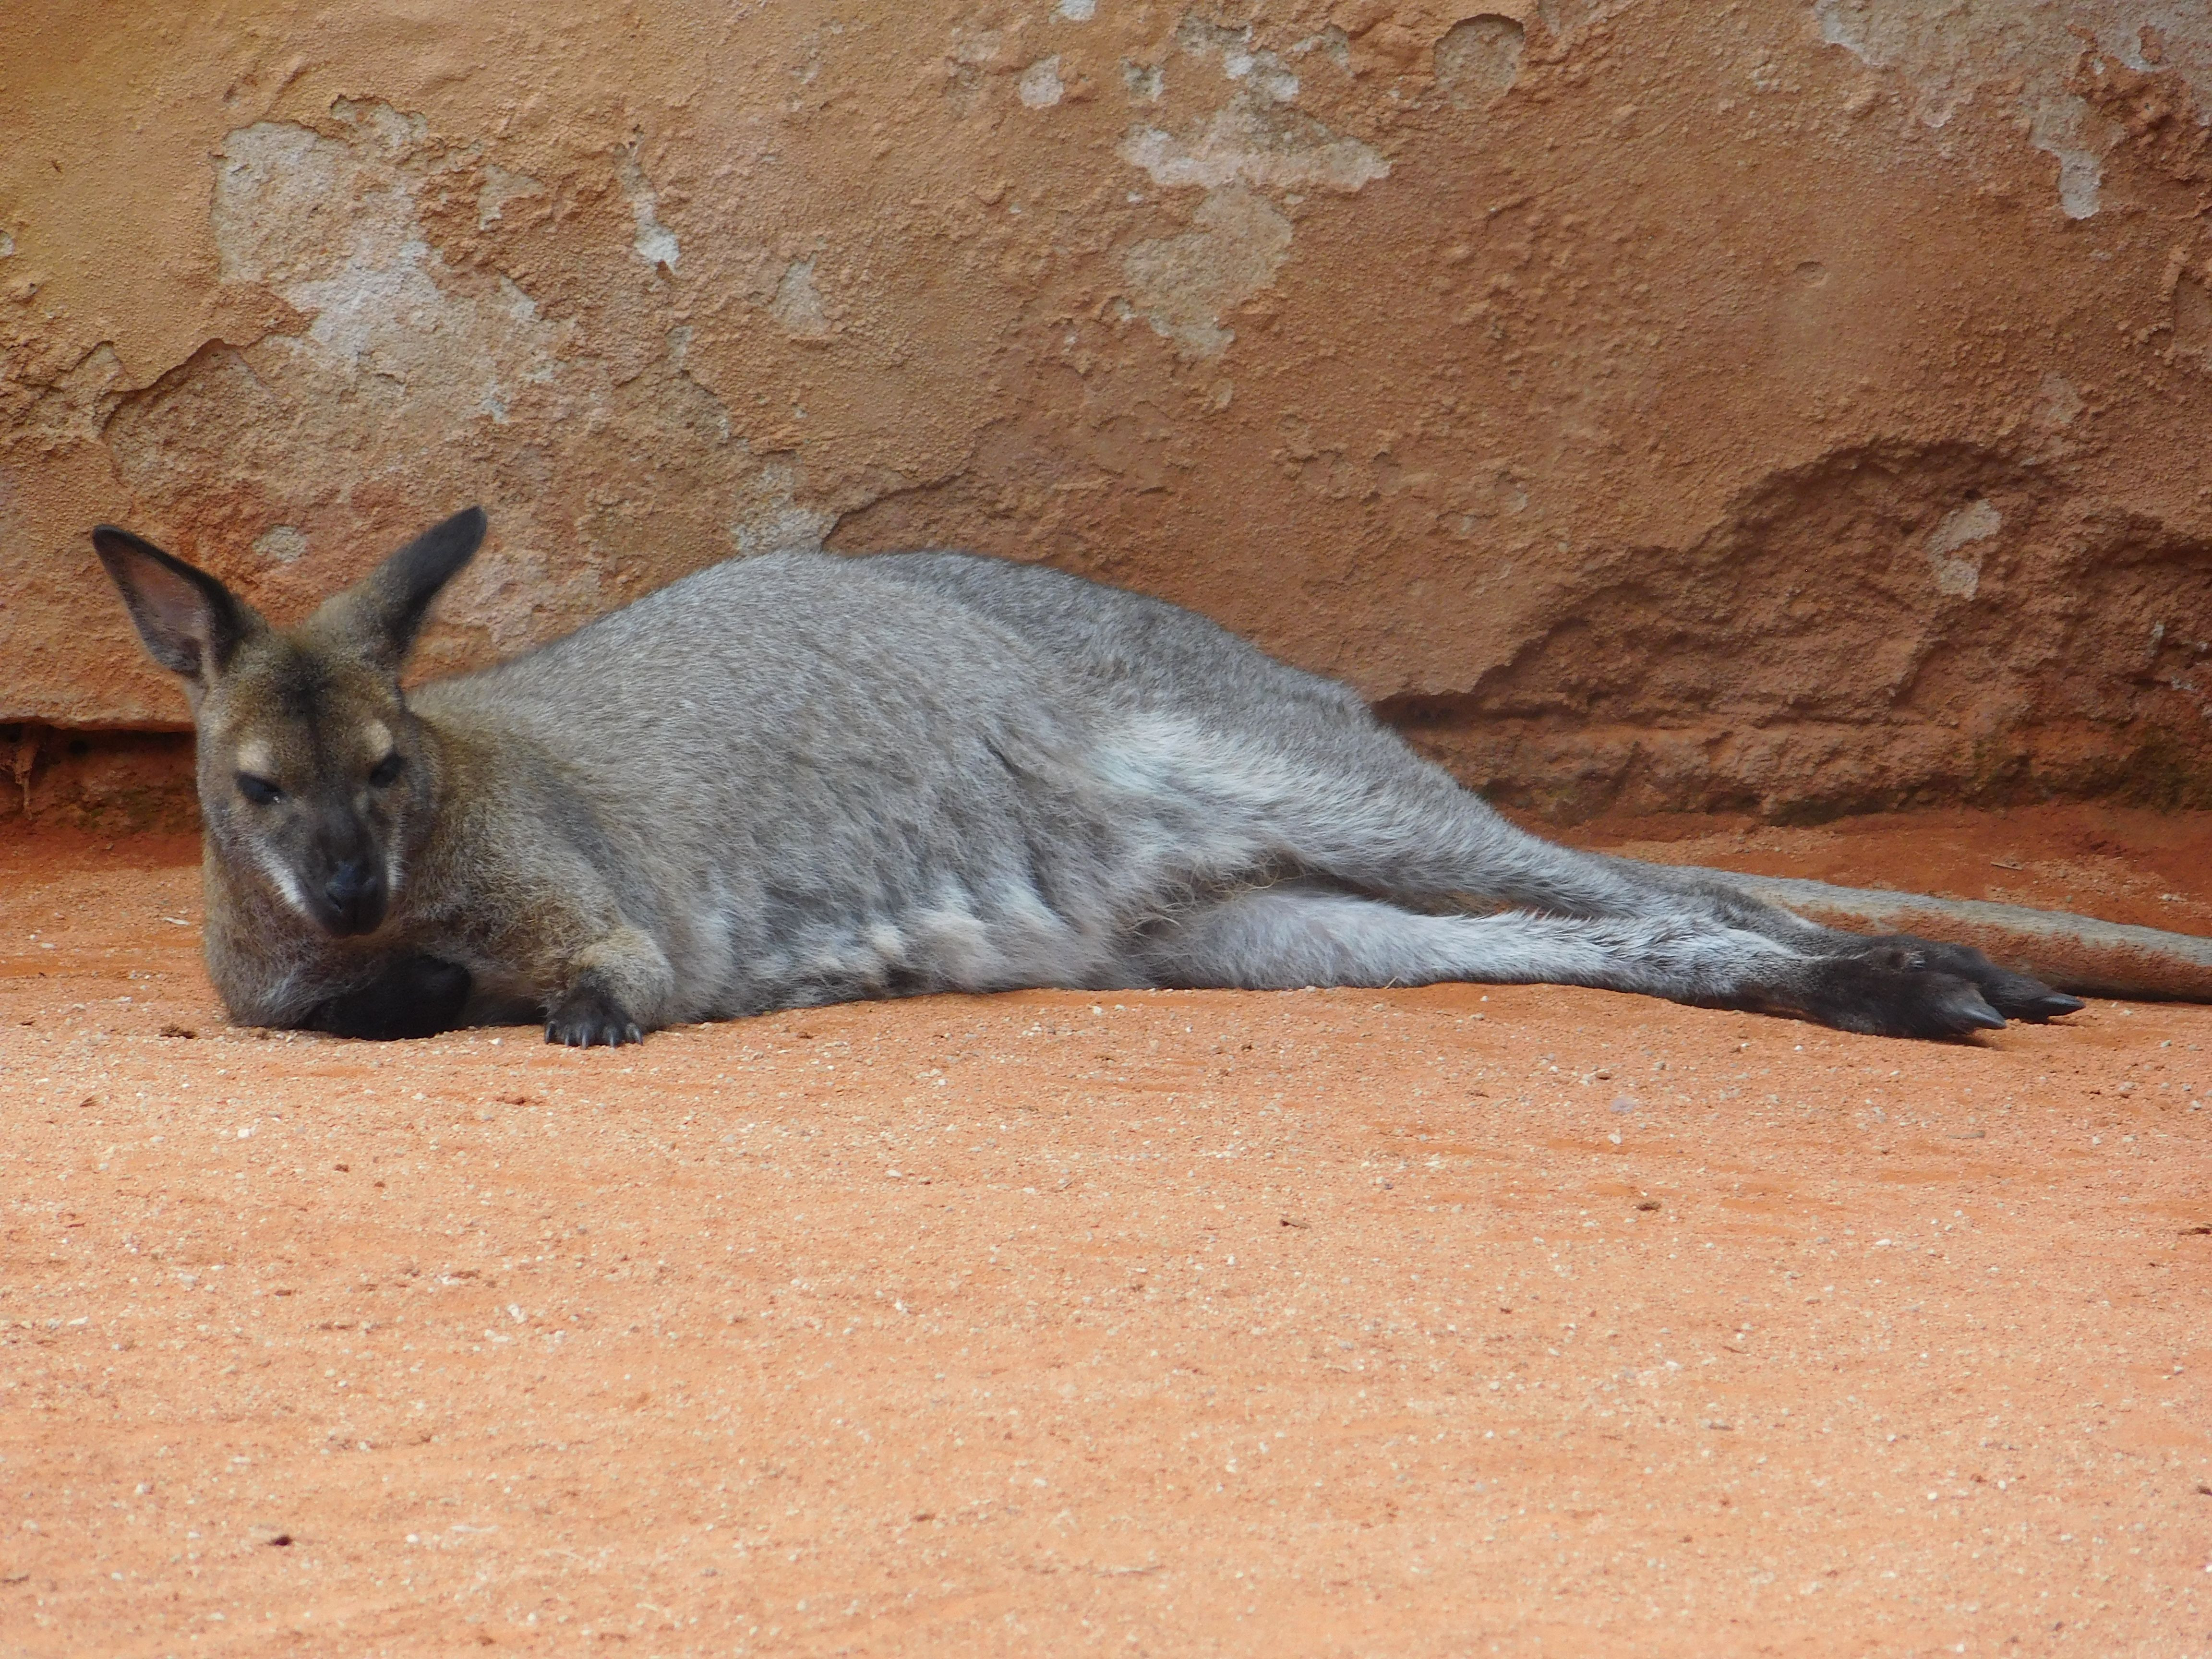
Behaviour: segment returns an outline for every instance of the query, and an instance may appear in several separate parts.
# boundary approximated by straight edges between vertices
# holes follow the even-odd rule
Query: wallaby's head
[[[239,878],[264,881],[292,909],[335,936],[373,933],[400,893],[410,859],[428,833],[434,783],[418,726],[408,709],[397,678],[436,593],[473,556],[486,530],[483,510],[472,507],[433,527],[294,629],[274,628],[216,579],[127,532],[105,526],[92,532],[94,544],[154,659],[183,678],[198,730],[198,789],[212,850]]]

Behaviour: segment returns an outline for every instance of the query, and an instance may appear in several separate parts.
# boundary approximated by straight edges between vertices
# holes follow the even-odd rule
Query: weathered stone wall
[[[816,3],[118,6],[65,0],[13,9],[0,50],[0,714],[27,793],[99,773],[85,729],[180,726],[182,698],[143,661],[82,532],[119,520],[216,570],[270,612],[293,615],[432,517],[481,500],[495,530],[422,655],[442,671],[538,641],[710,559],[799,542],[852,550],[946,544],[1053,562],[1174,597],[1358,686],[1475,782],[1544,811],[1745,804],[1774,812],[2056,793],[2212,800],[2212,27],[2193,4],[1753,0],[1731,9],[1566,0],[1184,5],[1096,0]]]

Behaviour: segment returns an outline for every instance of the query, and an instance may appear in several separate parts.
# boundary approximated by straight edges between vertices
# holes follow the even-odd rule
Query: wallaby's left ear
[[[399,550],[354,586],[328,600],[317,612],[313,623],[338,629],[374,663],[394,672],[404,660],[440,589],[465,567],[480,546],[488,526],[483,509],[474,506],[440,523]]]

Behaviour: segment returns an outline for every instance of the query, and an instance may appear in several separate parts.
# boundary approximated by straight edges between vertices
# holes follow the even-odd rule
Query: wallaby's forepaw
[[[1961,1036],[1979,1030],[2002,1029],[2008,1022],[1973,981],[1953,973],[1936,970],[1914,950],[1895,947],[1844,957],[1823,958],[1811,964],[1800,1010],[1808,1017],[1838,1029],[1869,1035],[1934,1039]]]
[[[310,1011],[302,1023],[304,1028],[345,1038],[389,1040],[427,1037],[457,1027],[471,989],[471,976],[465,968],[428,956],[413,955],[388,961],[369,983],[321,1003]]]
[[[1915,959],[1923,969],[1962,979],[1973,985],[1990,1007],[2007,1018],[2037,1024],[2078,1011],[2086,1006],[2081,1000],[2057,990],[2031,976],[2002,968],[1974,947],[1930,941],[1910,935],[1897,934],[1869,939],[1861,954],[1871,961],[1893,960],[1900,954]]]
[[[545,1028],[548,1042],[584,1048],[602,1045],[614,1047],[642,1042],[643,1033],[639,1024],[621,1004],[592,974],[586,973],[551,1012]]]

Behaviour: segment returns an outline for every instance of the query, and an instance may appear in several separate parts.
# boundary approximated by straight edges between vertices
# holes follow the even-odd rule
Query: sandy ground
[[[2098,1003],[2065,1024],[1938,1047],[1851,1037],[1783,1021],[1550,988],[935,999],[672,1031],[621,1053],[554,1051],[522,1030],[382,1047],[228,1030],[199,971],[193,848],[43,836],[0,842],[0,1652],[13,1655],[595,1653],[2212,1654],[2212,1009]],[[2212,933],[2212,821],[2075,811],[1878,819],[1790,832],[1705,822],[1601,826],[1582,838],[1682,859],[2056,904]]]

